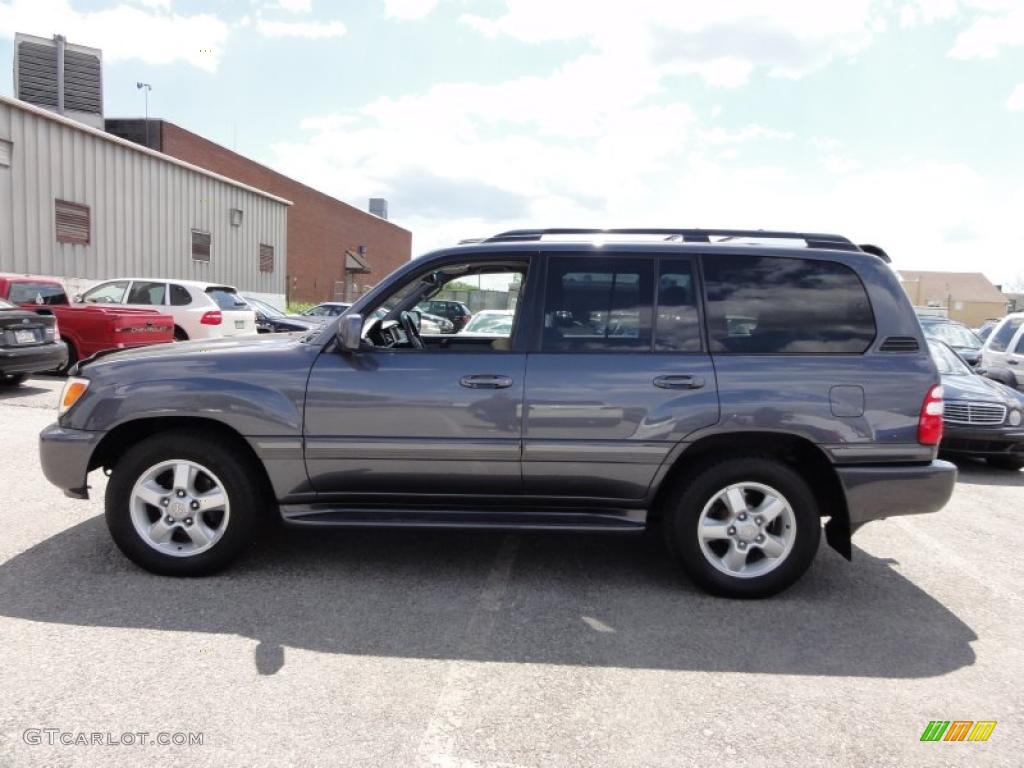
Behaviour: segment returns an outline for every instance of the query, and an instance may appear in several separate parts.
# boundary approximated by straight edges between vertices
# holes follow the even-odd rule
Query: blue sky
[[[798,0],[707,2],[632,0],[629,4],[571,0],[261,0],[250,2],[0,0],[0,62],[10,62],[15,30],[45,36],[61,31],[72,42],[103,48],[107,116],[141,116],[144,102],[135,81],[151,82],[150,115],[171,120],[363,208],[369,196],[388,197],[393,219],[412,230],[417,252],[513,226],[734,226],[835,231],[886,247],[900,268],[982,270],[997,282],[1024,281],[1024,250],[1010,232],[1024,207],[1024,0]],[[11,94],[10,75],[3,75],[0,92]]]

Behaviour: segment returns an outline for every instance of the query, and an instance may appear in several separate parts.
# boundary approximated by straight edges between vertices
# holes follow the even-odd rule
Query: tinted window
[[[827,353],[862,353],[871,344],[876,332],[871,307],[863,285],[853,271],[841,264],[810,259],[723,254],[706,256],[703,260],[706,287],[709,336],[712,352],[737,352],[751,354],[782,353],[816,354]]]
[[[202,232],[195,230],[191,230],[191,254],[193,260],[205,262],[209,262],[211,258],[212,238],[211,233]]]
[[[166,283],[143,281],[134,281],[129,291],[126,303],[140,305],[163,305],[166,291]]]
[[[8,299],[15,304],[27,304],[31,303],[44,305],[67,304],[68,300],[62,286],[52,284],[32,282],[13,282],[10,286]]]
[[[177,284],[170,284],[170,304],[176,306],[185,306],[192,303],[192,299],[190,294],[186,288]]]
[[[547,351],[649,350],[651,343],[651,309],[653,289],[653,269],[651,261],[638,259],[552,257],[549,262],[545,299],[544,327],[542,348]]]
[[[1024,318],[1014,318],[1006,321],[998,330],[994,332],[989,345],[989,349],[993,351],[1002,352],[1006,350],[1018,328],[1024,323]]]
[[[128,286],[128,281],[115,281],[108,283],[102,284],[85,293],[83,297],[84,301],[91,303],[121,303]]]
[[[248,309],[248,305],[233,289],[225,288],[209,288],[205,291],[216,303],[221,310],[241,310]]]
[[[660,351],[700,351],[701,346],[699,318],[696,303],[696,293],[691,262],[683,260],[666,259],[661,261],[658,287],[655,338],[656,349]]]
[[[1014,351],[1015,354],[1024,354],[1024,334],[1021,334],[1017,341]]]

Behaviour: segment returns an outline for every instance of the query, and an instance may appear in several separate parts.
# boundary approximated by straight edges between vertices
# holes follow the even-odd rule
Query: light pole
[[[137,82],[137,89],[145,89],[145,146],[149,149],[150,134],[149,129],[148,106],[148,95],[152,88],[150,84],[141,82]]]

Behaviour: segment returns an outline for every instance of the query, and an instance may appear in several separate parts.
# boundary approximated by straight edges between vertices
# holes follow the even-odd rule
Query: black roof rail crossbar
[[[804,240],[808,248],[818,248],[855,251],[861,249],[850,240],[840,235],[817,233],[807,233],[761,230],[652,228],[617,228],[609,229],[587,228],[548,228],[512,230],[500,233],[484,240],[483,242],[522,242],[539,240],[546,235],[655,235],[669,237],[679,237],[685,242],[710,242],[710,237],[718,237],[787,239]]]

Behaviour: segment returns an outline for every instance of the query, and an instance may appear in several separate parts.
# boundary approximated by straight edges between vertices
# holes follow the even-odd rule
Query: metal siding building
[[[0,96],[0,271],[57,276],[66,280],[73,293],[94,282],[117,277],[151,277],[189,279],[223,283],[282,302],[285,294],[288,201],[22,102]],[[89,243],[57,242],[56,201],[79,204],[89,208]],[[197,261],[192,258],[192,229],[211,234],[210,261]],[[260,245],[273,246],[274,262],[272,273],[260,270]],[[232,224],[232,208],[242,211],[240,225]]]

